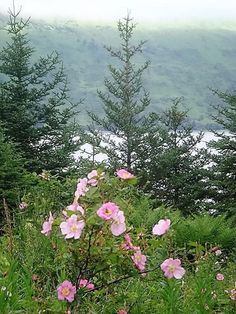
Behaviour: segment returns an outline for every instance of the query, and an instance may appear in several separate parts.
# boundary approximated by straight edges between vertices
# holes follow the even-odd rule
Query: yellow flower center
[[[108,208],[108,209],[105,210],[105,214],[107,215],[111,215],[112,214],[112,210]]]
[[[172,265],[168,267],[168,269],[170,272],[174,272],[176,268],[174,265]]]
[[[68,296],[70,292],[69,288],[66,287],[62,289],[62,293],[64,296]]]
[[[74,223],[70,228],[70,229],[72,232],[76,232],[78,229],[77,225]]]

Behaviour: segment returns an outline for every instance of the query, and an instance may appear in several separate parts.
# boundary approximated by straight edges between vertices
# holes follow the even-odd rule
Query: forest
[[[236,137],[235,47],[236,34],[232,29],[218,30],[171,30],[161,33],[140,28],[130,14],[118,21],[115,29],[108,26],[77,26],[72,23],[49,25],[23,18],[13,5],[8,17],[0,16],[0,268],[0,313],[134,314],[147,313],[197,313],[234,313],[236,309]],[[207,129],[216,137],[203,147],[199,146]],[[91,153],[85,158],[82,153],[84,144],[91,145]],[[102,152],[107,159],[98,163],[96,156]],[[78,158],[74,158],[76,152],[81,152]]]

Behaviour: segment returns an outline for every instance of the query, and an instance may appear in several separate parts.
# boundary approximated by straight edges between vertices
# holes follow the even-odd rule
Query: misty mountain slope
[[[213,111],[209,105],[219,100],[212,95],[210,88],[224,90],[234,90],[236,86],[236,31],[236,27],[224,28],[197,28],[170,27],[150,28],[139,25],[134,35],[134,41],[147,40],[143,50],[143,56],[136,60],[137,65],[147,59],[152,62],[144,77],[144,86],[150,93],[152,104],[150,110],[158,111],[170,105],[171,99],[183,96],[185,107],[190,108],[190,114],[199,126],[204,126],[211,123],[209,112]],[[119,39],[117,31],[114,26],[77,24],[73,22],[56,23],[32,22],[28,31],[32,45],[36,49],[35,57],[49,53],[53,50],[57,50],[63,60],[70,84],[71,94],[74,100],[85,98],[81,111],[84,117],[82,123],[86,123],[86,109],[92,110],[98,113],[102,112],[96,93],[96,89],[103,89],[104,76],[109,76],[107,65],[115,62],[104,49],[104,45],[119,46]],[[7,36],[1,27],[0,34],[0,46],[3,46]],[[6,18],[0,17],[0,26],[4,25]]]

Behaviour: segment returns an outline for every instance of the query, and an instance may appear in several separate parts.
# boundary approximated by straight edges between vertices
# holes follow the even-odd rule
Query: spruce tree
[[[219,213],[225,212],[229,215],[236,215],[236,95],[232,93],[215,91],[215,92],[223,102],[219,105],[215,107],[217,114],[213,117],[222,131],[213,130],[217,138],[216,140],[210,142],[208,146],[212,149],[212,158],[211,177],[212,183],[211,185],[212,197],[215,203],[213,208]]]
[[[40,57],[36,63],[32,61],[34,50],[31,46],[26,31],[29,24],[29,20],[25,21],[19,17],[20,12],[14,9],[9,11],[9,23],[7,29],[10,39],[0,53],[0,72],[2,79],[0,83],[0,119],[6,131],[6,137],[15,143],[25,159],[27,160],[27,168],[32,171],[40,172],[44,169],[59,172],[63,169],[68,168],[73,162],[72,154],[78,146],[78,141],[73,139],[78,132],[78,126],[74,120],[76,112],[75,107],[70,101],[68,97],[67,80],[61,60],[56,52],[51,53],[45,57]]]
[[[145,148],[146,158],[139,163],[137,170],[141,178],[140,182],[145,191],[151,193],[152,197],[156,200],[157,205],[164,204],[180,209],[185,214],[192,213],[203,209],[203,201],[207,194],[206,183],[207,171],[204,167],[207,156],[205,149],[200,149],[196,146],[201,142],[203,135],[202,131],[194,136],[192,127],[188,120],[187,110],[180,110],[180,99],[176,99],[171,107],[158,116],[158,132],[149,135]]]
[[[140,157],[137,153],[138,147],[144,143],[146,134],[150,128],[154,125],[154,115],[148,115],[144,112],[151,102],[148,94],[143,87],[142,78],[143,72],[147,69],[149,62],[144,62],[142,66],[137,67],[135,64],[136,59],[142,52],[144,40],[135,45],[132,41],[134,32],[136,25],[132,21],[131,17],[128,15],[123,20],[118,22],[118,29],[121,41],[120,48],[116,49],[109,47],[105,47],[111,56],[115,58],[117,66],[109,65],[110,78],[105,78],[105,83],[106,92],[98,91],[98,96],[102,103],[105,114],[104,118],[100,118],[95,114],[90,112],[89,115],[96,127],[89,130],[101,145],[100,149],[107,154],[109,164],[113,170],[120,166],[124,167],[130,170],[134,169],[136,163]],[[90,143],[94,144],[93,138]]]

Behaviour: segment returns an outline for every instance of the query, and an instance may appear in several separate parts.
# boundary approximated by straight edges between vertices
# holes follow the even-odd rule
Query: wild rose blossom
[[[92,170],[87,176],[89,180],[98,176],[98,174],[97,170]]]
[[[66,221],[61,223],[60,226],[62,234],[65,235],[65,239],[71,239],[69,238],[79,239],[81,235],[83,229],[85,225],[85,222],[82,220],[77,221],[78,217],[76,215],[72,215],[71,217],[66,220]]]
[[[142,254],[140,250],[138,250],[133,254],[135,255],[131,256],[132,259],[135,265],[140,271],[144,271],[145,269],[146,260],[146,256]]]
[[[216,278],[218,281],[223,281],[224,279],[224,275],[220,273],[217,273]]]
[[[159,220],[158,224],[154,225],[154,226],[152,231],[153,235],[159,235],[159,236],[164,234],[169,230],[171,222],[170,219],[162,219],[160,220]]]
[[[98,174],[97,170],[93,170],[88,174],[87,178],[88,176],[88,184],[92,186],[96,186],[98,181],[97,180]]]
[[[73,302],[76,292],[76,287],[72,285],[72,283],[70,281],[66,280],[57,288],[58,298],[60,300],[67,300],[69,302]]]
[[[119,208],[116,204],[111,202],[106,202],[108,203],[104,203],[97,211],[97,215],[104,220],[108,220],[113,219],[115,218],[119,210]]]
[[[88,179],[86,178],[82,178],[84,179],[79,179],[78,181],[77,188],[75,194],[76,197],[85,196],[86,192],[90,189],[87,187],[88,181]]]
[[[130,179],[135,177],[134,176],[134,175],[129,172],[128,171],[124,169],[119,169],[121,170],[117,170],[116,175],[120,178],[124,180]]]
[[[42,228],[41,233],[46,235],[46,236],[50,235],[50,234],[52,230],[52,225],[54,221],[54,219],[51,212],[50,212],[48,221],[45,221],[43,224]]]
[[[120,310],[119,309],[118,314],[128,314],[128,312],[124,310]]]
[[[28,207],[28,204],[27,203],[23,201],[23,202],[20,203],[19,206],[20,209],[24,209]]]
[[[86,279],[81,279],[79,282],[79,287],[82,288],[84,287],[88,289],[88,290],[92,290],[96,288],[95,287],[94,284],[93,284]]]
[[[111,227],[111,231],[114,236],[118,236],[125,232],[126,230],[125,218],[123,210],[122,212],[120,209],[114,218]]]
[[[185,272],[184,268],[182,267],[181,266],[181,261],[178,259],[168,258],[170,259],[166,259],[161,265],[161,269],[164,273],[164,276],[168,278],[176,277],[174,278],[179,279],[180,279],[184,276]]]

